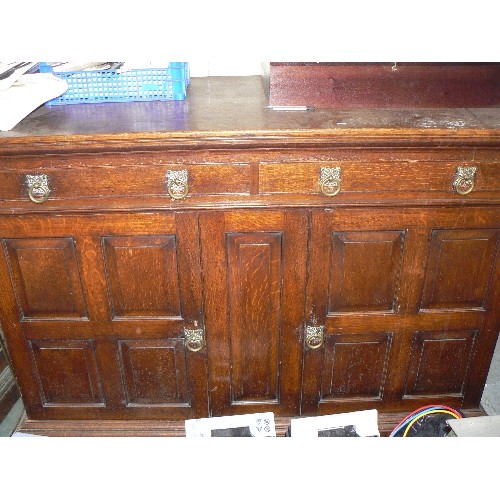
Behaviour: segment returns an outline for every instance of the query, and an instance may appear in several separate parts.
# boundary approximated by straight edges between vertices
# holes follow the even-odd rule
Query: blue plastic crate
[[[81,71],[55,72],[48,63],[39,63],[39,72],[51,72],[58,77],[67,81],[68,89],[64,94],[47,102],[46,105],[57,105],[106,102],[153,101],[178,100],[184,100],[189,82],[189,67],[187,62],[170,62],[167,68],[158,68],[136,69],[120,73],[115,70]]]

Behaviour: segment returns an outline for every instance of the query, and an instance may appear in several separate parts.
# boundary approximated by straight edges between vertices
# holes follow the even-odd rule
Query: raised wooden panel
[[[332,256],[329,285],[329,296],[328,313],[339,313],[381,311],[394,311],[397,301],[398,283],[401,267],[403,251],[404,231],[355,231],[353,232],[336,232],[332,234]]]
[[[231,340],[232,375],[232,394],[233,402],[244,401],[277,401],[279,397],[278,385],[279,363],[278,356],[280,329],[281,289],[282,266],[281,257],[281,233],[248,233],[244,234],[227,234],[227,243],[229,279],[229,308]]]
[[[128,406],[145,405],[150,406],[167,405],[187,405],[189,401],[189,392],[187,378],[187,371],[186,356],[183,339],[173,339],[157,340],[119,341],[119,347],[121,364]]]
[[[44,406],[63,405],[103,405],[104,401],[97,362],[94,342],[90,340],[37,340],[30,342],[36,370],[40,385],[42,399]]]
[[[38,318],[57,319],[86,317],[87,315],[79,273],[74,242],[72,238],[24,238],[22,239],[6,239],[5,243],[15,292],[19,307],[23,318]]]
[[[406,386],[406,396],[443,395],[458,396],[462,395],[470,367],[470,362],[478,331],[468,330],[461,331],[416,332],[413,339]]]
[[[302,210],[268,210],[250,209],[243,210],[213,211],[200,215],[200,225],[205,294],[205,320],[207,344],[210,407],[212,416],[216,416],[271,411],[277,416],[300,415],[301,362],[304,328],[304,314],[307,238],[307,212]]]
[[[318,370],[322,371],[321,391],[320,402],[335,399],[365,399],[382,400],[389,353],[392,340],[392,334],[386,334],[330,335],[326,337],[322,369],[318,366]]]
[[[494,268],[494,257],[498,231],[485,229],[472,229],[468,230],[433,230],[421,304],[421,309],[484,308],[490,281]]]
[[[181,315],[176,237],[171,235],[153,236],[126,236],[104,237],[103,241],[111,300],[113,307],[113,317],[177,317]]]

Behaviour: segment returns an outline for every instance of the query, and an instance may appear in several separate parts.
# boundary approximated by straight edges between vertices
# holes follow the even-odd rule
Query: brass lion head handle
[[[473,190],[475,185],[476,167],[457,167],[456,173],[453,182],[453,187],[458,194],[463,195],[467,195]]]
[[[172,199],[178,200],[186,198],[189,190],[188,185],[188,171],[184,169],[182,170],[168,170],[166,175],[166,179],[167,191],[169,195]]]
[[[321,167],[320,172],[320,188],[322,193],[326,196],[333,196],[337,195],[340,191],[341,187],[341,167]]]
[[[203,328],[196,328],[198,323],[195,323],[195,329],[190,329],[184,328],[185,345],[188,350],[192,352],[197,352],[201,350],[205,345],[205,337]]]
[[[28,174],[25,178],[28,189],[28,196],[32,202],[39,204],[45,203],[48,199],[51,191],[50,191],[48,183],[48,176],[45,174],[38,174],[32,175]]]
[[[324,326],[306,326],[306,333],[305,342],[307,346],[311,349],[318,349],[323,345],[324,341]]]

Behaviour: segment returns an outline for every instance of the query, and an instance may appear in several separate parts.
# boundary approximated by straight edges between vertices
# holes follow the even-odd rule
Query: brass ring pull
[[[466,195],[470,193],[474,188],[475,182],[476,167],[457,167],[456,174],[452,185],[456,192],[461,195]]]
[[[28,195],[31,201],[35,203],[40,204],[45,203],[48,199],[50,194],[50,190],[48,186],[48,179],[47,175],[43,174],[41,175],[27,175],[26,179],[28,186]]]
[[[320,170],[320,188],[322,193],[326,196],[333,196],[337,195],[340,191],[341,187],[341,167],[322,167]]]
[[[50,192],[48,188],[38,183],[31,185],[28,191],[28,195],[31,201],[38,204],[45,203],[48,199]]]
[[[201,350],[205,346],[204,331],[202,328],[196,329],[188,329],[184,328],[185,344],[187,349],[192,352],[197,352]]]
[[[169,195],[172,199],[178,200],[186,198],[188,194],[188,170],[168,170],[166,175],[167,181],[167,191]]]
[[[305,341],[307,346],[311,349],[318,349],[323,345],[324,341],[324,326],[306,326],[306,334]]]

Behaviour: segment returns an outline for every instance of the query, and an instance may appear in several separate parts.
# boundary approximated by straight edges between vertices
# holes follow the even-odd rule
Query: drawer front
[[[159,164],[121,164],[116,160],[109,163],[97,164],[94,158],[93,164],[80,160],[76,163],[73,159],[42,161],[18,161],[0,171],[0,202],[16,201],[42,203],[46,201],[83,200],[104,200],[129,199],[135,197],[163,197],[168,200],[219,195],[249,194],[251,181],[249,164],[227,163],[197,163],[163,162]]]
[[[334,162],[261,163],[259,174],[259,192],[265,194],[288,194],[297,193],[328,196],[361,193],[391,193],[417,192],[425,196],[447,195],[460,196],[457,191],[464,192],[470,189],[469,196],[479,195],[483,197],[493,196],[497,197],[500,190],[500,165],[492,163],[478,164],[454,162],[402,162],[394,163],[386,162],[368,163],[339,161]]]

